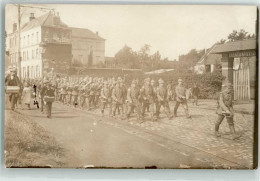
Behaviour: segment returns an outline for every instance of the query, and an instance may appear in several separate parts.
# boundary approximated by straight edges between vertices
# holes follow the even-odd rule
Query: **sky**
[[[31,5],[33,6],[53,8],[59,13],[62,21],[72,27],[87,28],[94,32],[98,32],[100,36],[106,39],[105,48],[105,55],[113,57],[122,47],[126,45],[137,51],[146,44],[151,46],[150,55],[158,50],[163,58],[167,57],[171,60],[178,60],[178,56],[182,54],[188,53],[191,49],[195,49],[199,50],[209,48],[215,43],[222,39],[226,39],[228,35],[234,30],[244,29],[251,34],[255,33],[256,13],[256,6],[224,6],[194,5],[190,6],[186,5],[55,5]],[[17,21],[17,8],[13,5],[6,6],[6,28],[7,32],[11,32],[12,24]],[[31,8],[23,8],[22,22],[26,22],[30,13],[34,12],[36,17],[49,11],[37,11]]]

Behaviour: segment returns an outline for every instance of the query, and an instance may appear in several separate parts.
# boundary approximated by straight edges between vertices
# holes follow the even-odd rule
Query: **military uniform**
[[[174,116],[177,116],[177,111],[180,104],[182,105],[185,111],[185,114],[187,118],[190,118],[190,116],[188,112],[188,107],[186,97],[186,89],[182,84],[181,86],[182,80],[180,79],[178,80],[179,84],[180,85],[177,85],[175,89],[176,97],[176,103],[174,109]]]
[[[5,79],[5,85],[8,86],[18,86],[20,87],[20,94],[21,92],[21,83],[19,79],[16,74],[16,68],[12,68],[14,69],[11,69],[11,71],[15,72],[15,75],[8,75]],[[11,104],[11,109],[14,110],[15,106],[16,105],[20,95],[19,94],[19,93],[10,93],[9,96],[9,101]]]
[[[63,103],[66,103],[67,87],[66,85],[63,85],[61,89],[61,94],[60,92],[61,96],[61,100],[59,100]]]
[[[66,103],[70,105],[71,103],[72,93],[72,89],[69,85],[67,88],[67,97],[66,95],[67,100]]]
[[[144,117],[145,113],[146,110],[151,111],[151,117],[152,119],[155,114],[154,113],[154,95],[155,93],[153,88],[150,84],[150,79],[146,79],[143,87],[141,88],[140,92],[142,99],[142,117]]]
[[[111,116],[112,111],[112,107],[111,105],[112,101],[111,97],[112,93],[111,90],[107,84],[108,83],[104,83],[104,85],[102,89],[101,90],[101,112],[103,117],[104,115],[104,111],[107,105],[108,107],[109,105],[109,116]]]
[[[235,134],[234,122],[233,118],[234,114],[232,99],[233,95],[232,84],[230,83],[226,83],[228,84],[224,85],[226,88],[226,90],[222,91],[219,96],[218,104],[216,112],[218,114],[218,118],[215,125],[215,132],[216,136],[220,136],[219,131],[219,127],[222,122],[224,119],[226,117],[230,130],[233,135],[233,139],[235,139],[240,136]]]
[[[160,79],[159,82],[159,86],[157,88],[157,97],[156,112],[156,116],[157,120],[159,117],[161,105],[162,106],[164,107],[164,111],[167,117],[170,119],[172,118],[172,116],[170,112],[169,104],[168,99],[168,93],[167,89],[164,85],[164,81]]]
[[[112,113],[114,117],[117,109],[118,111],[118,108],[121,115],[121,118],[123,118],[123,112],[124,96],[125,98],[124,91],[120,88],[120,84],[118,82],[114,88],[113,87],[112,94]]]
[[[78,86],[76,86],[73,88],[72,95],[72,104],[75,108],[78,103]]]
[[[137,85],[136,81],[134,81],[133,80],[132,85],[135,84],[135,87],[132,87],[132,86],[128,89],[127,94],[128,106],[129,104],[126,116],[126,117],[128,120],[130,116],[134,109],[137,111],[138,117],[140,119],[142,119],[141,111],[140,96],[140,90],[136,87]]]
[[[50,87],[47,86],[44,93],[44,96],[51,97],[55,97],[55,91],[52,87],[48,86]],[[52,102],[46,102],[46,109],[47,117],[50,118],[51,118],[52,108]]]

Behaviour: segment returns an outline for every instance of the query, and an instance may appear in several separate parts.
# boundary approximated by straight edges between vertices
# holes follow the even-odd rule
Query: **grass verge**
[[[14,167],[60,167],[64,166],[65,162],[64,157],[65,159],[64,149],[59,146],[53,137],[49,136],[47,131],[31,119],[21,114],[10,110],[6,110],[5,129],[5,165],[7,168]]]

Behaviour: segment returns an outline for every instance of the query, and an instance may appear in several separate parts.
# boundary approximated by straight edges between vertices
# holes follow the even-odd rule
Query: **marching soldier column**
[[[106,110],[108,109],[107,116],[116,118],[118,114],[120,119],[124,120],[125,119],[129,120],[132,114],[136,115],[140,123],[146,120],[146,111],[150,121],[156,121],[160,119],[161,111],[161,107],[170,121],[173,117],[177,117],[177,112],[180,105],[184,108],[186,118],[191,118],[188,109],[187,99],[189,99],[189,93],[192,92],[184,87],[182,79],[178,79],[178,85],[174,88],[172,80],[167,86],[162,78],[158,80],[158,86],[156,86],[156,82],[148,78],[144,79],[143,85],[141,85],[139,80],[132,80],[130,87],[127,89],[125,82],[125,79],[112,77],[104,79],[103,77],[93,77],[77,78],[59,77],[59,78],[52,76],[51,78],[40,80],[22,80],[26,85],[30,85],[34,87],[34,104],[39,99],[40,108],[41,112],[46,114],[48,118],[51,118],[52,108],[52,104],[55,100],[65,105],[90,111],[94,109],[99,109],[103,118],[106,114]],[[232,84],[229,83],[224,86],[219,98],[217,111],[218,117],[215,127],[215,134],[217,137],[221,136],[219,132],[219,127],[225,117],[226,118],[234,139],[240,137],[235,132],[233,116],[234,118],[234,111],[232,105]],[[16,67],[12,68],[9,68],[9,72],[5,79],[6,89],[6,94],[8,97],[11,104],[11,109],[14,110],[23,94],[23,84],[17,76]],[[173,113],[171,113],[169,103],[174,100],[176,100]],[[27,103],[30,110],[30,102],[25,102]]]

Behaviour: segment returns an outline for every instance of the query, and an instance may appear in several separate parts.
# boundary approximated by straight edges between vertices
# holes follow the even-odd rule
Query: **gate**
[[[233,71],[233,80],[234,96],[234,100],[250,100],[250,80],[249,59],[246,57],[243,57],[239,58],[234,58]]]

